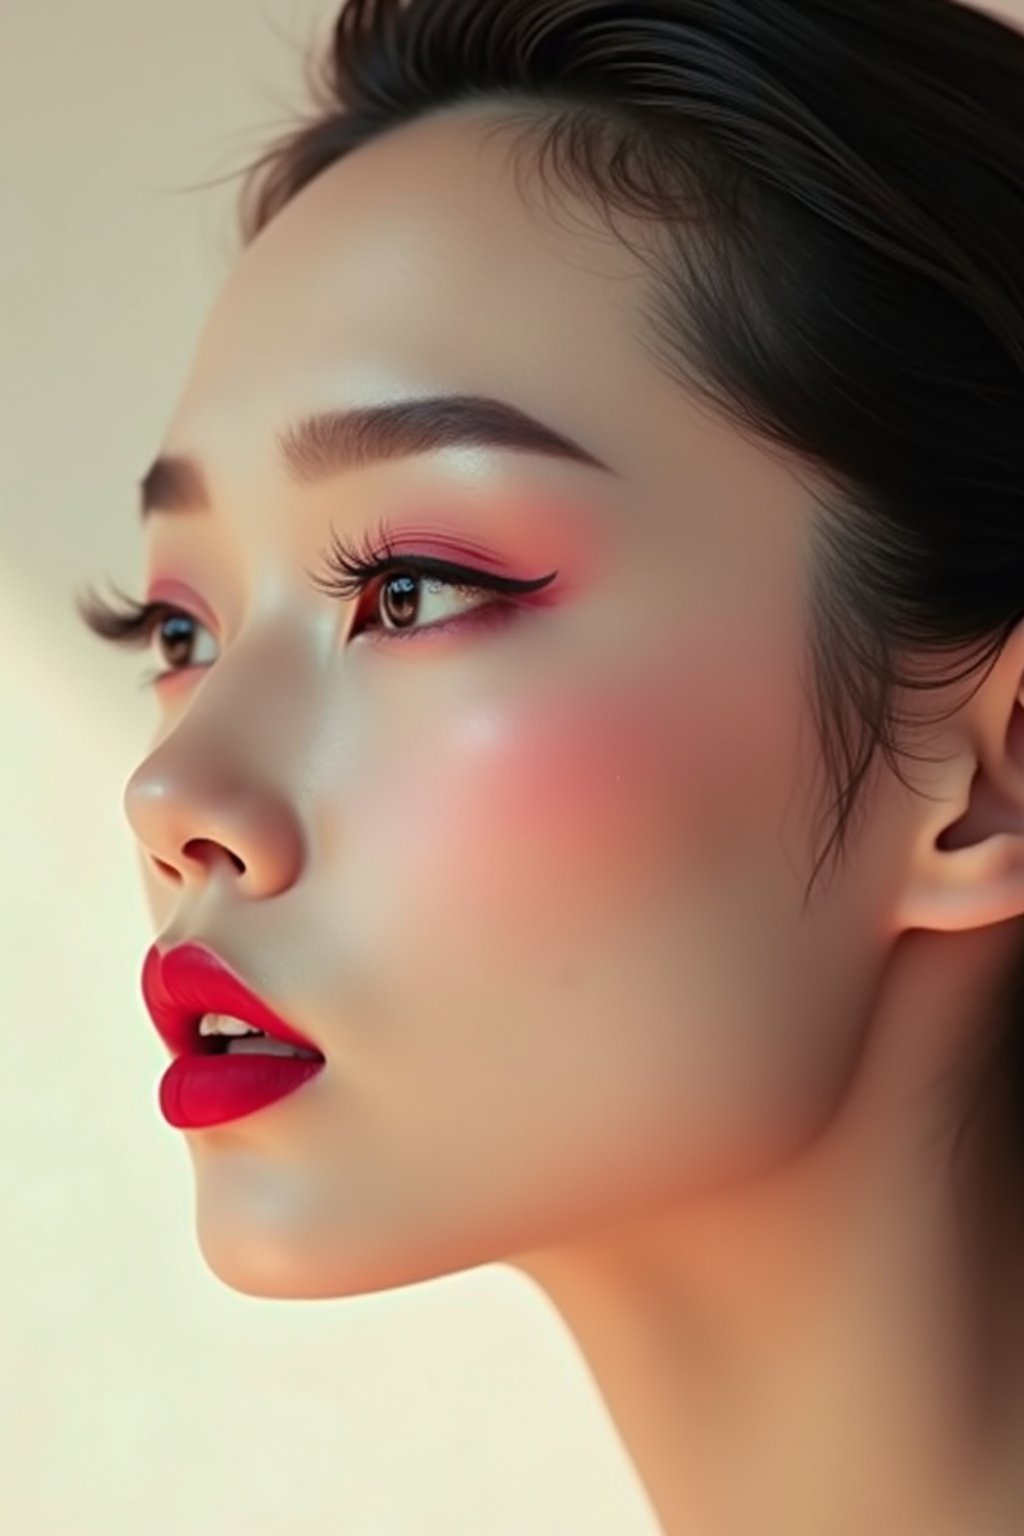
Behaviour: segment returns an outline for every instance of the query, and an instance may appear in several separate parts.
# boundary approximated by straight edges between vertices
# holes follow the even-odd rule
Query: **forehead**
[[[630,232],[630,248],[612,232],[594,204],[539,175],[529,140],[514,154],[517,138],[495,103],[451,108],[389,131],[329,167],[291,200],[239,257],[207,318],[184,388],[165,434],[163,451],[197,453],[259,487],[276,473],[270,447],[274,429],[300,413],[418,394],[477,393],[511,401],[589,446],[615,468],[630,496],[677,507],[682,493],[710,517],[721,504],[792,500],[794,466],[774,448],[747,438],[663,371],[652,357],[646,312],[652,280]]]
[[[646,276],[636,257],[610,233],[591,206],[559,188],[553,205],[535,180],[529,149],[512,161],[509,136],[492,134],[495,110],[452,109],[390,131],[331,166],[284,207],[236,261],[206,322],[189,382],[189,406],[241,401],[277,381],[291,399],[290,383],[343,380],[346,386],[433,387],[530,396],[539,409],[547,396],[564,409],[566,388],[589,394],[597,406],[609,389],[627,399],[634,386],[650,387],[654,368],[637,341],[638,306]]]
[[[588,298],[608,299],[607,286],[641,269],[585,202],[558,185],[553,205],[545,211],[541,184],[528,148],[513,161],[508,133],[495,134],[497,111],[476,106],[450,109],[393,129],[336,162],[288,204],[245,253],[236,272],[232,302],[258,301],[258,290],[289,289],[299,314],[305,309],[288,276],[291,263],[300,262],[304,279],[339,306],[350,326],[369,305],[371,323],[396,328],[424,314],[452,321],[463,304],[494,311],[493,326],[501,330],[500,307],[528,297],[552,314],[580,279],[586,282]],[[558,301],[545,297],[554,284]]]

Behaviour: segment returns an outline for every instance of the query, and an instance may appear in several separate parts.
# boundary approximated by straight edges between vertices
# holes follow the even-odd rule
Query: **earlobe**
[[[910,876],[898,914],[901,926],[959,932],[1005,921],[1024,914],[1024,696],[1019,657],[1024,635],[1019,627],[980,690],[960,715],[961,751],[945,762],[929,789]]]
[[[1024,825],[1019,832],[994,832],[976,842],[950,848],[939,847],[940,839],[934,839],[931,848],[916,865],[900,901],[896,917],[899,930],[917,928],[953,932],[982,928],[1024,915]]]

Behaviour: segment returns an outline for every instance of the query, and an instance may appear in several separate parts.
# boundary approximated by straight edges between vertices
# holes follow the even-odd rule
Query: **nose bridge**
[[[192,685],[196,695],[182,703],[180,717],[132,772],[123,791],[123,806],[129,825],[154,866],[165,876],[202,880],[213,866],[226,860],[250,883],[274,887],[295,878],[306,851],[301,807],[290,787],[312,723],[310,712],[315,693],[315,658],[286,625],[273,623],[236,640],[227,655],[211,665],[206,676]]]

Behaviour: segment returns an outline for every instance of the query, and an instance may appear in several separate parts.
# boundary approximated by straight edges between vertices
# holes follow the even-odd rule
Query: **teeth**
[[[228,1016],[207,1013],[200,1021],[199,1034],[203,1036],[231,1036],[225,1048],[225,1054],[268,1054],[300,1056],[318,1060],[318,1052],[293,1046],[270,1037],[241,1020]]]
[[[232,1017],[215,1014],[205,1014],[200,1022],[199,1033],[204,1036],[217,1035],[243,1036],[248,1035],[262,1035],[261,1031],[257,1030],[243,1021]]]

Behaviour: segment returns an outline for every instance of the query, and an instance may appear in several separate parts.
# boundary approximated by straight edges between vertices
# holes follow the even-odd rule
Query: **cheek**
[[[531,895],[545,903],[557,893],[594,891],[644,865],[651,852],[650,827],[669,810],[662,797],[666,745],[656,725],[622,700],[612,698],[481,717],[459,734],[448,763],[451,806],[461,868],[470,888],[484,887],[504,872],[508,878],[508,895]],[[501,865],[495,869],[495,856],[501,850]]]
[[[619,700],[585,706],[574,704],[547,710],[481,717],[459,734],[448,762],[450,798],[463,869],[483,875],[491,864],[489,856],[500,845],[511,869],[521,864],[549,876],[570,869],[578,882],[588,886],[595,878],[609,879],[613,868],[636,856],[643,811],[636,794],[642,785],[649,793],[661,754],[656,734],[649,722],[642,725]]]
[[[733,750],[715,729],[722,702],[705,689],[680,687],[669,697],[663,683],[656,689],[531,701],[483,710],[442,730],[436,720],[429,752],[378,789],[380,812],[373,838],[377,858],[384,857],[393,919],[416,924],[420,939],[445,946],[456,931],[464,953],[506,965],[520,944],[536,959],[549,944],[564,956],[575,935],[583,947],[609,924],[619,925],[686,884],[700,880],[723,818],[732,826],[721,753]]]

